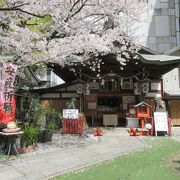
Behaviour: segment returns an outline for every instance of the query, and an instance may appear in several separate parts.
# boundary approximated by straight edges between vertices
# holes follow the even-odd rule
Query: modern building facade
[[[144,46],[161,54],[171,55],[176,56],[180,56],[180,0],[146,0],[147,6],[146,12],[144,17],[144,21],[140,29],[141,34],[143,38],[142,40]],[[163,76],[163,81],[164,97],[166,100],[169,107],[169,111],[170,115],[173,120],[173,125],[180,125],[180,114],[178,108],[180,105],[180,66],[169,72]]]
[[[146,10],[143,17],[143,22],[141,22],[139,31],[136,33],[139,33],[142,40],[143,45],[159,53],[164,53],[174,48],[179,45],[180,32],[179,25],[179,13],[180,15],[179,9],[180,3],[179,5],[179,0],[146,0],[147,6]]]

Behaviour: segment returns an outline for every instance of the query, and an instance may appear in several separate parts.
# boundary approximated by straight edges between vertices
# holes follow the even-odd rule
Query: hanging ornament
[[[121,77],[121,88],[123,84],[123,79]]]
[[[142,92],[144,93],[148,93],[149,91],[149,82],[143,82],[142,85]]]
[[[141,83],[137,82],[135,83],[134,84],[134,94],[136,95],[140,95],[141,93]]]
[[[89,95],[90,93],[90,88],[88,83],[84,85],[83,90],[83,94],[85,95]]]
[[[83,92],[83,85],[82,84],[78,84],[77,87],[76,91],[78,95],[79,94],[82,94]]]

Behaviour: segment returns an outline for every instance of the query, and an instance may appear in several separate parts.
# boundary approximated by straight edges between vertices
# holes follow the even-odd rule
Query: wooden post
[[[145,122],[144,118],[140,118],[140,127],[143,128],[145,127]]]

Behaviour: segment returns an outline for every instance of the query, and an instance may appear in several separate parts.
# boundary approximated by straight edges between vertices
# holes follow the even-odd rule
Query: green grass
[[[8,161],[6,160],[14,160],[18,158],[18,156],[12,155],[9,157],[6,155],[4,155],[0,154],[0,163],[3,162],[1,163],[6,162]],[[1,151],[0,153],[2,153]]]
[[[54,179],[61,180],[117,180],[141,180],[139,179],[146,180],[180,180],[180,169],[178,173],[167,167],[167,163],[166,160],[172,156],[176,154],[180,154],[180,143],[174,141],[169,138],[161,138],[152,138],[147,141],[147,144],[153,146],[144,150],[144,151],[118,157],[114,159],[95,165],[89,167],[72,173],[66,174],[62,176],[57,177]]]

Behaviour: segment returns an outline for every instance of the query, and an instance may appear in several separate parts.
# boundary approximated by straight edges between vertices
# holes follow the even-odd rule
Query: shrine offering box
[[[136,114],[138,118],[147,118],[151,117],[151,112],[152,114],[151,110],[151,106],[144,102],[142,102],[134,106],[136,109]]]

